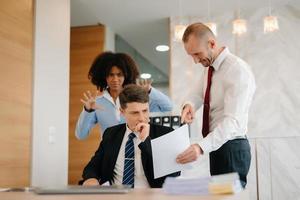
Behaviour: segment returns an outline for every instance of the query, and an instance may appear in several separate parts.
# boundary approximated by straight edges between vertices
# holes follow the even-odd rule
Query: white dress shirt
[[[198,143],[205,154],[216,150],[229,140],[231,140],[246,135],[247,131],[248,116],[250,105],[252,101],[256,86],[254,76],[249,65],[243,60],[229,52],[228,48],[224,48],[222,52],[218,56],[212,65],[214,69],[212,80],[210,95],[210,133]],[[204,97],[207,85],[207,79],[208,67],[205,68],[203,76],[200,83],[191,91],[188,101],[194,106],[195,110],[199,109],[203,102]]]
[[[150,188],[150,187],[146,178],[143,167],[141,157],[141,151],[138,146],[142,141],[139,139],[137,134],[135,132],[136,136],[133,140],[134,144],[134,163],[135,167],[134,174],[134,188]],[[114,184],[118,185],[122,185],[124,167],[125,151],[125,146],[128,139],[129,134],[133,132],[129,129],[127,125],[126,126],[126,131],[123,138],[117,160],[115,165],[114,172],[115,173],[114,180]]]

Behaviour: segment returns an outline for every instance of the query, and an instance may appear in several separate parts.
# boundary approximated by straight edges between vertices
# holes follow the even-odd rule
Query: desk
[[[249,200],[249,192],[246,190],[234,195],[218,195],[202,196],[170,195],[165,195],[161,189],[135,189],[127,194],[99,194],[77,195],[38,195],[32,192],[0,192],[0,199],[3,200],[62,200],[88,200],[92,199],[95,200],[99,199],[100,200]]]

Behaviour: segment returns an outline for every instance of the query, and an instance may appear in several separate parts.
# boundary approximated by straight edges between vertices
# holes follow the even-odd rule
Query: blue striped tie
[[[134,145],[133,138],[137,137],[136,136],[134,133],[130,133],[127,140],[125,148],[125,159],[124,164],[123,179],[122,184],[125,185],[130,185],[133,189],[134,185]]]

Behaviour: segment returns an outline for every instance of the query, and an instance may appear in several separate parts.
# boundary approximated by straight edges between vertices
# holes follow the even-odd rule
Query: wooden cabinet
[[[77,120],[83,108],[82,104],[80,100],[83,96],[83,92],[89,90],[92,92],[96,91],[96,87],[89,82],[88,77],[88,71],[95,57],[104,50],[105,27],[100,25],[96,26],[74,27],[71,28],[70,55],[70,101],[69,124],[69,184],[77,184],[80,179],[84,167],[88,162],[98,147],[101,139],[98,126],[95,126],[86,140],[78,140],[75,136],[75,129]]]
[[[24,1],[12,0],[10,1],[1,1],[0,6],[0,66],[1,70],[0,77],[1,82],[0,87],[0,139],[1,143],[0,148],[0,187],[15,187],[28,186],[30,183],[30,164],[31,142],[32,118],[32,99],[33,49],[33,0],[28,0]]]

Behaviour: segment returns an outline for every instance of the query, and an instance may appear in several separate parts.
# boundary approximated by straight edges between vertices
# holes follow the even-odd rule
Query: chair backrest
[[[161,114],[159,115],[152,115],[150,118],[150,122],[154,124],[166,126],[171,127],[174,129],[178,128],[182,125],[180,121],[181,121],[181,117],[178,115],[165,115]]]

